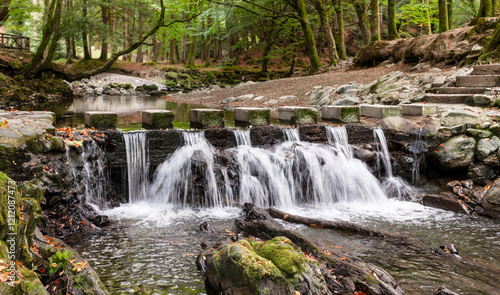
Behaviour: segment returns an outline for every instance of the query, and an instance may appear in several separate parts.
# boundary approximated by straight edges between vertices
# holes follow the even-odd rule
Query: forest
[[[392,40],[442,32],[455,28],[475,24],[479,18],[497,15],[500,11],[500,0],[343,0],[281,0],[277,1],[261,0],[241,0],[235,1],[213,0],[192,1],[186,0],[153,1],[75,0],[46,0],[42,1],[2,0],[0,22],[6,33],[25,35],[31,38],[31,50],[35,53],[31,63],[22,70],[25,76],[39,75],[54,62],[70,65],[80,61],[95,59],[102,61],[91,73],[105,72],[118,59],[140,63],[157,62],[180,63],[189,68],[237,65],[241,62],[243,52],[255,52],[254,58],[251,63],[265,74],[271,67],[290,68],[291,74],[297,61],[307,61],[310,73],[315,73],[324,65],[335,65],[338,61],[355,55],[361,47],[378,40]]]

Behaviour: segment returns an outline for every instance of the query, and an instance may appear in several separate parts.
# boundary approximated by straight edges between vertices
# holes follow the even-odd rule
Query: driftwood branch
[[[288,222],[307,225],[311,227],[329,229],[347,231],[355,233],[360,234],[371,236],[377,236],[385,238],[409,239],[410,237],[392,233],[382,231],[375,229],[373,229],[352,223],[343,221],[331,221],[300,216],[287,213],[273,208],[266,209],[270,215],[274,218],[282,219]]]

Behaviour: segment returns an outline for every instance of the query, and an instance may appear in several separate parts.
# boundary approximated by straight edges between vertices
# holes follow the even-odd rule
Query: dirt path
[[[394,71],[406,71],[407,68],[395,66],[391,68],[379,67],[359,70],[343,71],[340,70],[312,76],[295,77],[250,84],[239,85],[230,88],[196,91],[188,93],[171,95],[167,100],[182,103],[200,104],[213,107],[220,107],[227,106],[231,107],[244,106],[253,106],[258,107],[263,106],[274,107],[284,105],[306,105],[308,97],[306,94],[315,86],[330,86],[335,87],[355,81],[359,84],[366,84]],[[255,97],[264,96],[264,98],[256,101],[251,99],[243,101],[234,101],[227,104],[221,102],[228,97],[236,97],[247,94],[254,94]],[[297,98],[278,100],[280,97],[293,95]],[[268,100],[274,100],[270,104]]]

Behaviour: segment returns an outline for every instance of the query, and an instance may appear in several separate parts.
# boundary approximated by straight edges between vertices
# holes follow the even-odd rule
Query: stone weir
[[[103,131],[103,137],[95,141],[103,153],[105,172],[107,179],[107,195],[112,194],[112,199],[117,198],[119,202],[127,202],[128,198],[127,165],[127,152],[124,134],[118,130]],[[164,162],[177,150],[186,145],[183,135],[185,131],[174,129],[168,130],[152,130],[144,131],[146,152],[150,178],[154,173],[157,167]],[[284,130],[289,130],[290,126],[257,126],[248,129],[252,146],[257,147],[269,148],[285,141],[285,135]],[[226,128],[212,128],[203,130],[205,139],[217,150],[222,150],[237,147],[237,141],[234,129]],[[316,143],[328,143],[326,126],[319,124],[299,125],[297,128],[301,141]],[[349,144],[358,145],[373,141],[373,128],[358,123],[344,124],[348,134]]]

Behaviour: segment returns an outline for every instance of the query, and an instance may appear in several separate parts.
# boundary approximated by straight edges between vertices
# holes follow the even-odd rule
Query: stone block
[[[85,123],[86,127],[90,128],[92,127],[96,129],[102,130],[109,129],[116,129],[116,126],[118,118],[117,113],[100,111],[89,111],[85,113]]]
[[[220,109],[190,109],[190,124],[191,128],[198,128],[200,129],[214,127],[224,127],[224,111]]]
[[[498,75],[478,75],[474,76],[460,76],[456,77],[455,87],[495,87],[500,86],[500,76]]]
[[[235,119],[235,125],[245,127],[251,126],[255,126],[270,125],[270,109],[264,108],[242,107],[240,108],[235,108],[234,113]]]
[[[150,129],[168,129],[173,128],[173,124],[175,115],[172,111],[164,110],[143,110],[142,113],[142,124],[143,128]]]
[[[402,109],[402,114],[406,116],[423,116],[437,114],[440,108],[436,105],[432,105],[416,103],[414,104],[405,104],[401,105]]]
[[[287,106],[278,108],[279,116],[279,122],[287,124],[300,124],[317,123],[318,113],[314,108],[304,107],[300,107]]]
[[[332,105],[328,106],[323,106],[322,111],[322,121],[330,121],[346,123],[354,123],[360,121],[360,108],[357,106],[335,106]]]
[[[398,106],[374,105],[363,104],[360,106],[361,112],[361,116],[380,118],[394,117],[401,116],[402,111],[402,107]]]

